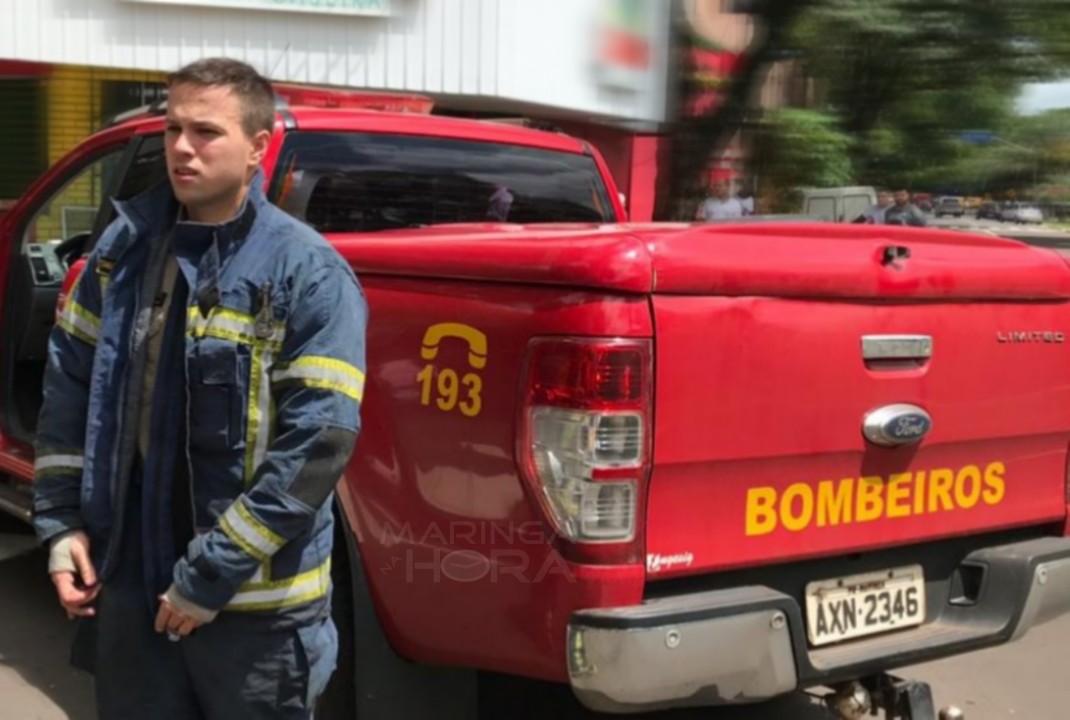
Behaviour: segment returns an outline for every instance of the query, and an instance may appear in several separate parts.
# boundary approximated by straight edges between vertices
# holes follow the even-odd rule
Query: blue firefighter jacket
[[[266,201],[259,172],[241,212],[229,223],[217,225],[177,222],[179,207],[166,182],[127,202],[116,202],[117,216],[96,245],[52,332],[36,446],[34,514],[38,536],[44,541],[75,528],[87,531],[97,572],[105,583],[117,562],[120,542],[158,541],[163,533],[123,538],[131,482],[140,482],[151,498],[145,523],[149,529],[170,527],[169,503],[187,502],[196,532],[187,548],[175,550],[167,567],[180,594],[202,607],[227,611],[296,614],[322,612],[329,602],[333,490],[354,448],[364,384],[366,301],[350,267],[322,237]],[[152,398],[140,398],[144,350],[158,288],[152,283],[170,244],[188,289],[175,321],[165,325],[163,344],[177,348],[175,367],[166,372],[163,358]],[[145,459],[136,461],[140,401],[154,403],[151,439]],[[188,475],[188,493],[168,494],[176,468]],[[146,552],[167,559],[167,542]],[[185,415],[170,423],[167,408],[181,408]]]

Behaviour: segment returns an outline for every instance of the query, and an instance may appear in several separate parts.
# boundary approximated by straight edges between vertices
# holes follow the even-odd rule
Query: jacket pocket
[[[242,443],[244,420],[244,380],[247,373],[248,359],[241,347],[229,342],[208,338],[201,340],[191,360],[189,385],[190,393],[190,444],[193,449],[211,452],[221,452],[239,449]]]

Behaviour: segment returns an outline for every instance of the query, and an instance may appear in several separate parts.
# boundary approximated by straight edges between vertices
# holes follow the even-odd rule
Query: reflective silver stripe
[[[275,371],[272,377],[274,382],[295,381],[307,386],[331,390],[344,394],[359,402],[362,398],[365,380],[365,374],[353,365],[334,358],[318,356],[304,356]]]
[[[260,583],[249,582],[242,585],[226,607],[228,611],[253,611],[285,608],[313,601],[326,596],[330,585],[330,558],[318,567],[289,579]]]
[[[50,455],[40,455],[35,460],[34,466],[35,472],[40,472],[48,470],[59,469],[82,470],[84,467],[84,457],[80,455],[64,454],[52,454]]]
[[[96,344],[99,338],[100,319],[88,311],[72,299],[68,299],[58,320],[58,324],[67,332],[91,344]]]
[[[223,515],[220,519],[220,525],[226,535],[242,548],[245,552],[263,562],[267,560],[285,544],[285,540],[258,521],[245,507],[240,500],[234,502]]]

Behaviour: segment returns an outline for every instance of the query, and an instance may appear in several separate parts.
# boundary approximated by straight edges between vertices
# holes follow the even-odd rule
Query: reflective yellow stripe
[[[293,370],[300,368],[313,368],[336,371],[349,378],[354,382],[364,384],[364,373],[354,366],[348,363],[334,358],[321,356],[303,356],[288,364],[288,369]]]
[[[61,328],[70,334],[87,343],[93,345],[97,343],[99,337],[100,319],[69,297],[57,323]]]
[[[255,611],[279,609],[303,604],[326,596],[330,585],[331,563],[329,558],[318,567],[288,579],[263,582],[247,582],[241,586],[225,609],[232,611]]]
[[[292,362],[278,368],[272,375],[273,382],[283,382],[292,381],[308,387],[325,389],[341,393],[359,402],[362,400],[365,376],[361,370],[350,364],[334,358],[317,356],[303,356]]]
[[[285,324],[277,322],[273,323],[273,330],[271,338],[263,339],[256,337],[255,317],[219,306],[212,309],[207,318],[202,316],[197,306],[188,307],[187,322],[187,333],[194,338],[211,337],[253,346],[265,345],[277,351],[281,349],[283,336],[285,332]]]
[[[248,487],[257,469],[265,458],[273,428],[274,416],[270,384],[268,374],[272,364],[273,351],[271,347],[265,344],[254,345],[251,364],[247,414],[248,416],[244,475]]]
[[[249,555],[263,562],[267,560],[287,542],[264,525],[252,515],[240,500],[234,502],[220,518],[220,526],[226,535],[244,550]]]
[[[94,329],[99,330],[100,322],[100,318],[91,313],[78,303],[70,299],[65,307],[68,310],[73,314],[83,319]]]
[[[70,335],[90,345],[96,345],[98,340],[97,338],[85,332],[68,322],[65,318],[61,317],[57,322],[56,325]]]

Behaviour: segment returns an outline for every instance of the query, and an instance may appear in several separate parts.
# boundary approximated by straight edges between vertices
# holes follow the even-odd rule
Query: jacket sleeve
[[[98,261],[95,255],[90,257],[72,289],[50,335],[43,389],[43,403],[39,416],[35,444],[35,475],[33,501],[34,525],[39,539],[44,542],[62,533],[83,527],[80,509],[90,378],[100,328],[101,288],[97,273]]]
[[[186,556],[175,565],[174,584],[182,596],[203,607],[215,611],[226,605],[242,583],[251,578],[259,566],[290,541],[312,527],[321,508],[328,502],[352,453],[359,428],[359,413],[364,384],[367,305],[356,279],[340,260],[317,271],[299,292],[280,354],[272,369],[272,396],[275,408],[275,433],[247,491],[236,499],[211,530],[192,540]]]

